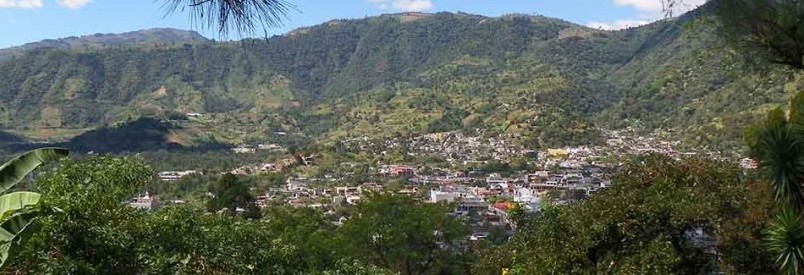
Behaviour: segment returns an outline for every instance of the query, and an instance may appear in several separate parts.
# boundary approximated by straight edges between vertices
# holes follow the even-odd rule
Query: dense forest
[[[480,128],[496,134],[509,134],[519,137],[523,143],[553,146],[599,142],[598,128],[619,128],[639,122],[651,129],[676,130],[688,145],[734,149],[739,146],[740,126],[755,121],[766,108],[783,101],[804,84],[799,75],[779,67],[761,68],[765,78],[749,72],[757,70],[730,52],[721,50],[724,43],[707,24],[695,24],[709,15],[705,8],[679,17],[621,31],[602,31],[542,16],[510,15],[495,18],[459,13],[420,14],[416,13],[393,14],[355,20],[335,20],[267,39],[252,39],[223,43],[197,39],[191,35],[163,35],[173,40],[159,44],[107,44],[80,50],[42,45],[0,61],[0,125],[7,131],[36,140],[67,140],[99,126],[111,131],[121,123],[147,117],[168,120],[191,112],[204,115],[184,122],[181,129],[165,134],[182,137],[186,145],[218,143],[228,144],[269,139],[277,131],[324,142],[346,137],[385,136]],[[157,32],[170,30],[149,30],[149,38]],[[95,143],[112,146],[97,138]],[[136,32],[120,35],[138,37]],[[163,144],[157,136],[152,143]]]

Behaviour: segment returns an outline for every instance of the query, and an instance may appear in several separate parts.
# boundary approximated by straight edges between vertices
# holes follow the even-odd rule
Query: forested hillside
[[[706,22],[698,22],[705,11],[696,11],[680,18],[615,32],[592,29],[564,21],[537,16],[511,15],[495,18],[457,13],[422,14],[418,13],[395,14],[356,20],[335,20],[272,38],[220,43],[198,39],[191,35],[169,43],[75,49],[55,47],[24,50],[0,64],[0,126],[3,130],[36,139],[65,140],[100,126],[112,131],[121,123],[147,117],[181,122],[182,128],[165,134],[229,144],[270,139],[276,131],[324,141],[363,136],[391,136],[480,128],[491,134],[509,134],[525,144],[547,146],[599,142],[598,128],[618,128],[639,122],[651,129],[674,130],[690,146],[738,147],[742,126],[754,120],[762,111],[781,102],[804,82],[800,77],[779,68],[750,68],[724,50]],[[771,76],[772,81],[760,81],[760,74]],[[187,140],[176,143],[191,145],[198,143]],[[187,113],[201,114],[188,119]]]

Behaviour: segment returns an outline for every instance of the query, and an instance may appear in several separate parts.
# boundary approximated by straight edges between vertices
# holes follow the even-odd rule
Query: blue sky
[[[459,11],[490,16],[497,16],[510,13],[522,13],[559,18],[580,24],[610,29],[643,24],[663,17],[660,0],[287,0],[295,5],[299,11],[290,13],[284,27],[268,30],[269,35],[281,34],[298,27],[314,25],[332,19],[359,18],[386,13],[406,11],[420,11],[429,12],[448,11],[455,12]],[[45,39],[99,33],[116,33],[156,27],[170,27],[188,29],[192,27],[187,14],[179,12],[166,17],[160,0],[0,0],[0,47],[7,47]],[[687,0],[688,6],[680,8],[682,12],[691,8],[704,0]],[[195,29],[211,38],[217,38],[214,32]]]

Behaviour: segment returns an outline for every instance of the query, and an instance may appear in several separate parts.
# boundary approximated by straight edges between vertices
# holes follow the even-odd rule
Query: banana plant
[[[69,155],[69,150],[61,148],[41,148],[35,150],[29,151],[20,155],[0,166],[0,266],[4,265],[10,253],[12,245],[19,241],[21,236],[38,215],[38,212],[35,207],[39,203],[41,195],[39,193],[22,191],[9,193],[8,192],[31,172],[44,164],[62,159]]]

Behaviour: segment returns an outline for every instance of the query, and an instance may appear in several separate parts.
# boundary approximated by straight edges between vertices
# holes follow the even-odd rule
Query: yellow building
[[[561,158],[563,159],[568,158],[569,154],[569,153],[567,150],[563,149],[548,149],[548,156],[552,158]]]

